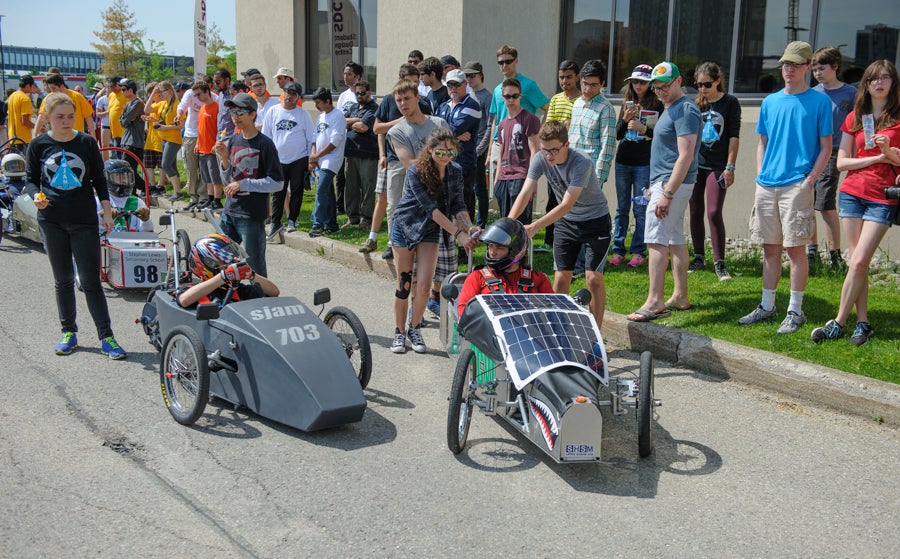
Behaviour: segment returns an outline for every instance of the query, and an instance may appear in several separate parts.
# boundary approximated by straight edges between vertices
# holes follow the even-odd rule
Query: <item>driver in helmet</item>
[[[150,232],[154,230],[153,223],[150,217],[150,211],[143,200],[139,197],[131,194],[134,188],[135,176],[131,167],[125,160],[111,159],[104,162],[104,172],[107,182],[114,219],[113,231]],[[117,215],[125,212],[136,212],[133,216]],[[98,199],[97,204],[98,212],[101,207]]]
[[[460,317],[469,300],[476,295],[492,293],[553,293],[552,285],[545,273],[522,267],[520,262],[526,253],[528,238],[523,225],[517,220],[510,218],[501,218],[490,225],[480,236],[478,240],[487,245],[485,257],[485,266],[477,268],[467,276],[457,301],[457,307]]]
[[[182,307],[188,307],[200,303],[216,303],[221,306],[227,302],[253,299],[266,296],[275,297],[281,292],[276,285],[265,277],[255,274],[246,261],[247,256],[242,247],[223,234],[211,234],[198,239],[193,246],[190,254],[192,273],[201,279],[201,283],[191,286],[186,286],[176,294],[176,301]],[[230,300],[225,301],[229,286],[233,290]]]
[[[10,201],[14,200],[24,189],[26,182],[25,178],[26,174],[25,169],[26,164],[24,158],[19,153],[9,153],[4,156],[0,162],[0,171],[2,171],[3,183],[9,190]]]

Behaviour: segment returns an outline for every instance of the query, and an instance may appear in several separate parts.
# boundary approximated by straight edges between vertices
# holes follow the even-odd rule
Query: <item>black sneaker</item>
[[[210,203],[207,206],[208,209],[215,211],[221,210],[223,209],[223,205],[219,199],[212,199]]]
[[[841,255],[839,251],[835,251],[831,253],[831,270],[835,273],[843,275],[847,273],[848,267],[846,262]]]
[[[386,251],[382,254],[382,259],[387,260],[393,260],[394,256],[391,247],[388,247]]]
[[[861,346],[867,343],[874,335],[874,331],[868,322],[858,322],[850,339],[850,343],[855,346]]]
[[[325,230],[320,227],[314,227],[309,231],[308,235],[312,238],[319,237],[325,234]]]
[[[824,326],[816,328],[811,332],[811,338],[815,343],[819,344],[826,340],[832,340],[839,339],[843,334],[844,328],[833,319],[827,322]]]
[[[732,275],[728,272],[724,261],[715,261],[714,266],[716,275],[720,281],[728,281],[732,279]]]
[[[705,261],[703,257],[699,256],[695,256],[690,264],[688,269],[688,273],[693,273],[697,271],[701,271],[705,269]]]

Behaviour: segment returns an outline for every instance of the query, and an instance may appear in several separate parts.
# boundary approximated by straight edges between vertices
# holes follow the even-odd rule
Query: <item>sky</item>
[[[33,3],[27,0],[0,1],[2,41],[4,45],[94,51],[90,43],[98,40],[92,31],[102,28],[101,13],[113,4],[112,0],[43,0]],[[164,54],[183,56],[193,56],[193,2],[189,0],[127,0],[128,8],[135,16],[136,28],[146,30],[144,40],[152,39],[164,43]],[[234,0],[206,0],[207,12],[207,24],[216,23],[219,28],[221,37],[226,45],[236,45]],[[39,14],[50,14],[49,18]]]

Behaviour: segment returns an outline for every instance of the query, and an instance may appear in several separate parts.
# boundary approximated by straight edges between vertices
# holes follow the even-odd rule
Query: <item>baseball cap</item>
[[[246,71],[241,73],[242,76],[250,76],[256,74],[261,74],[261,72],[256,68],[251,68]]]
[[[333,99],[331,91],[323,87],[320,87],[313,93],[312,98],[313,100],[332,101]]]
[[[636,80],[648,82],[652,80],[651,75],[653,68],[646,64],[640,64],[634,68],[630,77],[628,77],[623,81]]]
[[[668,83],[681,76],[676,64],[669,62],[661,62],[654,67],[651,73],[652,76],[650,81],[659,81],[664,83]]]
[[[787,45],[782,56],[779,60],[779,62],[788,62],[796,64],[806,64],[811,60],[813,53],[811,46],[807,43],[802,41],[793,41]]]
[[[294,73],[291,69],[284,67],[280,67],[276,72],[273,78],[274,79],[280,76],[288,77],[294,80]]]
[[[30,75],[25,75],[20,78],[19,85],[20,88],[35,84],[34,78]]]
[[[453,82],[460,84],[466,84],[466,74],[462,71],[458,69],[455,69],[448,72],[443,82],[444,85]]]
[[[173,86],[176,91],[186,91],[190,89],[190,85],[182,81],[180,81],[176,83]]]
[[[250,95],[242,92],[237,94],[232,98],[224,102],[225,106],[229,108],[236,108],[245,109],[253,111],[256,111],[258,107],[257,101]]]
[[[460,68],[460,63],[454,56],[450,55],[445,55],[440,58],[441,65],[445,65],[449,64]]]
[[[303,89],[301,85],[297,82],[292,81],[285,85],[283,89],[284,93],[294,93],[298,95],[303,95]],[[284,75],[283,73],[279,75]]]
[[[481,63],[476,61],[470,61],[465,64],[462,70],[465,74],[470,75],[478,74],[483,72],[483,68]]]
[[[125,78],[120,80],[118,86],[119,84],[122,88],[129,89],[136,92],[137,90],[137,85],[134,81],[130,79]]]

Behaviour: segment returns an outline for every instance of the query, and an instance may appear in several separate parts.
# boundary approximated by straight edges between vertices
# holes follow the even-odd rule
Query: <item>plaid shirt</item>
[[[601,186],[606,182],[608,176],[616,145],[615,133],[616,115],[610,102],[601,93],[589,100],[579,97],[573,104],[571,121],[569,128],[569,140],[572,147],[581,150],[589,155],[594,165],[594,170]]]

